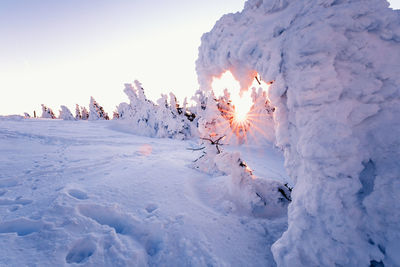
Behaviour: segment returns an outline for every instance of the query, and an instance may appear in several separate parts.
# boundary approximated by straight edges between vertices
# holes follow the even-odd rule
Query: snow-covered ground
[[[116,121],[73,121],[28,119],[16,121],[0,119],[0,266],[60,266],[78,264],[92,266],[269,266],[275,266],[270,247],[287,228],[287,218],[257,218],[241,213],[235,209],[235,200],[224,198],[227,176],[212,177],[189,167],[192,161],[198,157],[199,153],[186,149],[197,145],[194,141],[182,141],[141,137],[120,131]],[[283,156],[272,148],[242,147],[242,155],[257,176],[288,181],[283,166]]]

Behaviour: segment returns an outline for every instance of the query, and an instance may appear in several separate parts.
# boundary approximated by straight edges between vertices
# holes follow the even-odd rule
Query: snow
[[[157,105],[150,100],[146,98],[142,84],[136,80],[133,85],[131,84],[125,84],[124,92],[128,97],[131,103],[120,103],[117,108],[118,114],[117,118],[124,120],[120,126],[121,128],[125,128],[129,123],[129,131],[135,134],[151,137],[186,139],[196,136],[196,128],[195,124],[188,120],[186,116],[186,109],[182,108],[179,113],[175,95],[170,92],[170,101],[168,104],[168,97],[164,95],[157,101]]]
[[[62,105],[61,104],[61,109],[59,113],[60,113],[59,115],[59,119],[68,120],[75,120],[75,118],[72,114],[70,110],[66,106]]]
[[[202,153],[186,149],[198,145],[193,141],[181,141],[173,139],[158,139],[134,135],[121,128],[123,120],[74,121],[37,119],[0,120],[0,227],[0,266],[29,266],[33,264],[55,266],[75,265],[92,266],[206,266],[275,266],[270,247],[281,235],[287,226],[286,209],[279,209],[277,213],[252,215],[241,209],[242,197],[250,196],[244,192],[237,196],[227,191],[235,188],[229,175],[211,176],[193,169],[189,165]],[[260,183],[274,179],[276,183],[288,181],[283,165],[283,156],[274,147],[258,147],[255,151],[251,146],[232,147],[226,146],[226,152],[240,150],[245,161],[250,163]]]
[[[368,266],[372,264],[383,264],[387,266],[399,266],[400,262],[397,251],[400,243],[400,164],[400,89],[400,12],[389,9],[385,0],[313,0],[299,1],[277,0],[248,0],[242,12],[225,15],[218,21],[210,32],[203,35],[196,67],[201,90],[210,91],[212,80],[228,70],[239,80],[242,90],[247,90],[257,73],[267,82],[274,81],[267,95],[276,109],[274,113],[276,144],[284,150],[286,169],[294,184],[289,213],[288,229],[272,248],[275,260],[279,266]]]

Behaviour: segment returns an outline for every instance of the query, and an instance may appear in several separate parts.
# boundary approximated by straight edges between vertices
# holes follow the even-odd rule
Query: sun
[[[244,93],[240,96],[236,97],[232,97],[232,101],[234,106],[233,117],[234,121],[237,123],[244,123],[249,119],[248,115],[250,111],[253,104],[251,97],[247,91],[246,93]]]
[[[248,110],[246,112],[246,109],[242,108],[243,109],[235,107],[238,109],[236,111],[235,109],[234,117],[235,121],[240,122],[238,123],[242,122],[246,122],[247,118]]]
[[[230,71],[226,71],[218,78],[214,77],[212,84],[213,91],[217,95],[224,95],[224,90],[227,89],[230,95],[230,98],[232,102],[234,109],[233,111],[229,111],[236,122],[245,122],[248,116],[247,115],[251,108],[252,104],[252,100],[249,91],[240,93],[240,84],[234,77]]]
[[[248,132],[251,135],[253,130],[260,131],[257,126],[259,120],[261,119],[259,114],[254,113],[252,110],[255,99],[253,99],[251,88],[261,88],[264,92],[268,90],[271,83],[266,83],[261,80],[257,73],[252,84],[247,91],[240,90],[240,83],[234,77],[232,73],[228,70],[218,77],[214,77],[211,86],[218,100],[219,109],[222,115],[230,124],[226,127],[230,127],[232,131],[232,135],[235,135],[239,140],[243,139],[246,140]],[[226,102],[221,104],[221,98],[222,102]]]

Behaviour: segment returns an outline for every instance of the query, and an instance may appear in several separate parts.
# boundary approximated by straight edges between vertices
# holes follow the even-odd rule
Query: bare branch
[[[212,144],[210,145],[215,145],[219,155],[221,152],[220,148],[219,147],[220,145],[224,145],[219,143],[225,136],[224,134],[223,136],[222,136],[215,140],[213,140],[210,138],[201,137],[200,139],[208,141]]]
[[[188,150],[197,151],[205,149],[205,147],[202,147],[198,148],[185,148]]]

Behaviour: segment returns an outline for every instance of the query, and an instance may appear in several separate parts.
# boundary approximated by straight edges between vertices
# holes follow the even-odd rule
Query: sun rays
[[[248,90],[254,88],[255,88],[263,92],[267,91],[271,83],[266,83],[262,81],[260,77],[256,75],[252,85],[245,91],[240,91],[240,84],[234,77],[230,71],[227,71],[219,77],[214,77],[212,84],[213,92],[220,98],[217,98],[218,108],[222,116],[227,120],[220,122],[215,126],[223,132],[227,132],[226,141],[229,142],[235,136],[240,143],[246,143],[250,135],[253,139],[257,139],[256,136],[259,135],[266,137],[267,135],[262,128],[263,123],[268,115],[268,114],[259,111],[260,107],[256,107],[257,101],[263,101],[257,98],[256,90]],[[266,98],[264,102],[260,104],[267,105],[269,102]]]

